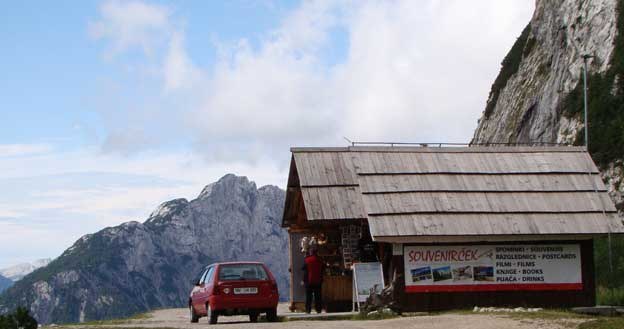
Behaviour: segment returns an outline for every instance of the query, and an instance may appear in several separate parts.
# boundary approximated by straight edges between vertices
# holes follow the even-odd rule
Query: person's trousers
[[[320,313],[322,309],[321,284],[317,284],[313,285],[309,283],[306,287],[306,303],[305,307],[306,309],[306,313],[310,313],[312,305],[312,299],[314,296],[315,309],[317,313]]]

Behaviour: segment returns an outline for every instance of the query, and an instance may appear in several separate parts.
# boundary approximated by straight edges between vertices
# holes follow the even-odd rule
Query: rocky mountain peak
[[[203,189],[198,198],[193,200],[177,199],[165,202],[156,208],[144,223],[129,222],[84,236],[49,265],[27,276],[0,295],[0,314],[20,305],[28,305],[40,323],[63,323],[121,317],[159,307],[185,307],[190,289],[189,282],[202,267],[216,261],[257,260],[265,262],[276,276],[281,297],[287,299],[289,292],[287,246],[287,233],[280,227],[285,195],[283,190],[273,186],[257,189],[256,184],[245,177],[227,175]]]
[[[237,176],[233,174],[228,174],[219,179],[218,181],[205,188],[198,199],[192,201],[192,206],[196,209],[201,209],[204,205],[207,206],[220,209],[222,211],[232,211],[235,213],[241,213],[247,216],[251,216],[256,206],[258,195],[258,190],[254,181],[249,181],[247,177],[243,176]]]
[[[484,113],[474,134],[473,143],[574,143],[578,134],[584,126],[579,115],[565,115],[566,97],[581,83],[584,54],[593,56],[589,61],[589,73],[604,73],[609,67],[614,50],[617,33],[617,0],[595,0],[590,1],[572,0],[537,0],[533,18],[503,61],[500,73],[493,85]]]
[[[0,275],[9,279],[13,281],[17,281],[19,280],[28,274],[41,267],[45,266],[51,262],[51,258],[47,258],[43,259],[39,259],[29,263],[22,263],[5,268],[0,269]]]
[[[168,201],[167,201],[158,206],[150,215],[146,223],[159,221],[162,222],[167,220],[171,220],[173,216],[181,213],[186,207],[190,203],[184,198],[180,198]]]
[[[210,197],[213,187],[215,183],[213,183],[206,185],[202,190],[198,196],[197,199],[204,199]]]
[[[255,182],[250,181],[246,176],[237,176],[233,174],[229,174],[224,176],[216,182],[212,188],[211,195],[215,194],[232,196],[248,194],[248,193],[255,192],[257,189]]]

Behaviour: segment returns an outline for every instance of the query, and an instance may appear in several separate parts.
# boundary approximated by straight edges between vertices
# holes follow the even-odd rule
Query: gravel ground
[[[318,328],[341,329],[357,328],[362,329],[383,327],[388,328],[412,328],[441,329],[461,328],[470,329],[534,329],[538,328],[559,329],[567,329],[574,328],[585,320],[579,319],[553,319],[511,318],[505,315],[497,314],[458,314],[446,313],[437,315],[426,315],[380,320],[370,320],[364,321],[346,320],[310,321],[302,320],[273,323],[260,322],[252,324],[248,322],[248,316],[219,317],[219,323],[215,326],[227,329],[248,328],[287,328],[291,329],[304,328]],[[208,324],[206,318],[201,318],[198,324],[189,323],[187,309],[164,309],[153,312],[149,318],[133,320],[127,323],[114,325],[101,325],[107,328],[174,328],[205,329]],[[281,304],[278,311],[280,315],[290,314],[285,304]],[[85,326],[85,328],[93,328],[99,326]]]

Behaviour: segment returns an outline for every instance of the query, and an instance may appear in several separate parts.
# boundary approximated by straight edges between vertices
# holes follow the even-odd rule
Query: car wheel
[[[267,320],[270,322],[275,322],[278,320],[277,315],[277,308],[273,308],[273,309],[268,310],[266,314]]]
[[[209,324],[216,324],[218,320],[218,314],[214,311],[211,309],[210,304],[207,304],[206,306],[208,321],[209,319]]]
[[[189,305],[190,321],[192,323],[197,323],[199,320],[199,316],[197,316],[192,305]]]
[[[250,322],[254,323],[258,321],[259,313],[253,312],[249,314]]]

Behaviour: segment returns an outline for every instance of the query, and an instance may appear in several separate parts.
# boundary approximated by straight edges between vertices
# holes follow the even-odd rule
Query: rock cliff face
[[[13,284],[13,281],[1,275],[0,276],[0,293],[9,287]]]
[[[19,305],[29,306],[39,323],[57,323],[121,317],[159,307],[186,307],[192,280],[203,266],[215,261],[236,260],[257,260],[265,262],[276,276],[281,297],[288,297],[289,288],[286,232],[280,227],[285,195],[284,191],[272,185],[259,188],[245,177],[226,175],[217,182],[206,187],[195,200],[178,199],[166,202],[159,206],[144,223],[130,222],[84,236],[50,264],[26,276],[0,296],[0,312],[9,310]]]
[[[574,143],[578,132],[584,127],[581,115],[568,116],[565,110],[565,99],[582,81],[583,54],[595,56],[588,61],[590,73],[603,73],[610,67],[617,33],[617,0],[538,0],[532,19],[505,59],[501,72],[493,86],[483,115],[474,134],[473,143]]]
[[[471,142],[475,144],[488,143],[551,143],[584,145],[583,98],[583,55],[593,56],[588,59],[589,127],[589,151],[600,167],[603,178],[621,216],[624,209],[624,184],[621,184],[624,174],[624,84],[620,83],[624,70],[624,19],[622,15],[624,0],[537,0],[533,17],[502,63],[501,71],[493,85],[483,114]]]

